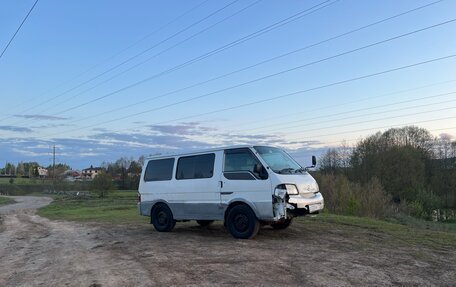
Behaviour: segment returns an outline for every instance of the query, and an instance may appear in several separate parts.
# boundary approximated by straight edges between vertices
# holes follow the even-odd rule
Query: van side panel
[[[179,220],[200,219],[223,220],[224,209],[220,203],[220,182],[221,164],[223,152],[219,152],[215,151],[210,154],[215,154],[212,178],[176,179],[176,172],[180,156],[176,156],[173,171],[173,176],[171,180],[146,182],[143,175],[139,190],[141,194],[140,214],[150,216],[151,209],[156,202],[165,202],[170,208],[173,213],[174,219]]]

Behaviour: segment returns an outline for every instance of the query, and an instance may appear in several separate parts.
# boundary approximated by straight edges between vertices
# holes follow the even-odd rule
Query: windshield
[[[258,152],[261,157],[274,172],[284,174],[290,174],[298,172],[304,172],[301,166],[295,161],[286,153],[282,150],[277,148],[260,146],[254,146],[255,150]]]

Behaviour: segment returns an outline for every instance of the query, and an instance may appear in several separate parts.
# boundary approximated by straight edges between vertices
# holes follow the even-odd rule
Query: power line
[[[415,122],[409,122],[404,124],[388,125],[372,128],[360,129],[342,132],[333,133],[313,136],[314,137],[324,137],[342,134],[371,131],[377,131],[383,129],[387,129],[397,127],[410,126],[415,125],[432,122],[447,120],[452,119],[456,119],[456,117],[452,116],[454,117],[446,117],[434,119],[426,120]],[[443,128],[434,130],[432,131],[443,130],[444,130],[456,128],[456,127],[451,127],[447,128]],[[326,143],[326,144],[337,143],[342,141],[335,141],[333,142]],[[311,137],[305,137],[307,138],[298,139],[303,141]],[[353,141],[357,139],[352,139],[349,141]]]
[[[407,100],[374,106],[366,108],[362,108],[348,111],[345,111],[333,114],[316,116],[297,120],[279,123],[269,124],[266,130],[267,132],[279,130],[284,130],[283,125],[287,125],[293,123],[301,122],[305,122],[304,126],[313,123],[308,121],[310,121],[321,118],[325,118],[352,113],[380,108],[402,104],[412,102],[429,99],[452,95],[456,93],[456,92],[451,92],[438,94],[424,97],[415,98]],[[367,115],[373,115],[388,112],[398,111],[406,109],[421,107],[425,107],[426,106],[452,102],[456,101],[456,99],[450,99],[452,100],[438,102],[430,104],[418,105],[402,108],[366,114]],[[243,132],[248,131],[261,130],[265,127],[261,127],[259,128],[252,128],[239,130],[235,130],[238,132],[242,131]],[[358,115],[356,116],[336,119],[325,121],[337,121],[351,118],[356,117],[361,117]],[[287,126],[286,129],[298,127],[303,126],[302,124],[298,125],[292,126]],[[280,126],[280,128],[270,129],[268,128],[272,126]],[[323,123],[320,120],[319,123]]]
[[[89,101],[72,107],[58,113],[59,114],[84,106],[108,97],[137,86],[149,81],[153,79],[172,72],[199,61],[211,56],[249,40],[259,36],[267,32],[271,31],[289,23],[295,21],[331,5],[339,1],[340,0],[334,0],[330,2],[332,0],[327,0],[297,13],[293,15],[250,34],[230,43],[204,54],[167,70],[161,72],[112,92],[109,93]]]
[[[188,10],[176,17],[170,21],[144,36],[140,39],[105,59],[97,63],[88,69],[77,75],[69,80],[65,81],[66,82],[60,84],[52,89],[47,91],[40,94],[39,98],[44,95],[53,90],[61,87],[84,75],[89,72],[101,65],[107,62],[142,42],[154,34],[159,32],[192,12],[208,2],[210,0],[206,0],[194,6]],[[23,114],[35,108],[43,105],[63,95],[58,95],[53,97],[47,100],[25,110],[18,113]],[[3,121],[14,116],[10,115],[0,120]],[[23,102],[20,105],[24,104],[37,97],[33,97],[33,98]],[[66,92],[63,93],[66,94]]]
[[[169,47],[163,50],[132,66],[127,69],[120,72],[101,82],[97,83],[97,84],[82,91],[71,97],[71,98],[79,96],[88,92],[126,73],[149,61],[178,46],[209,30],[221,23],[241,13],[264,0],[258,0],[254,2],[231,14],[227,16],[207,27],[199,31]],[[81,104],[74,107],[69,108],[59,112],[55,115],[58,115],[66,112],[81,107],[79,106],[84,106],[92,102],[93,100]],[[66,103],[67,99],[51,107],[52,108],[62,104],[62,103]]]
[[[451,20],[446,21],[410,32],[393,37],[364,46],[344,52],[328,57],[314,61],[288,69],[264,76],[248,81],[211,92],[190,98],[178,101],[158,107],[150,109],[137,113],[130,114],[116,119],[104,122],[107,123],[128,118],[136,116],[154,111],[161,110],[173,106],[185,103],[207,97],[224,92],[260,81],[273,77],[287,73],[326,61],[362,50],[388,42],[414,34],[427,30],[451,23],[456,21],[456,18]],[[74,108],[71,108],[64,111],[72,110]],[[58,115],[62,113],[58,113],[54,115]],[[83,104],[76,106],[79,107]]]
[[[276,96],[265,99],[258,101],[248,103],[234,107],[232,109],[251,105],[261,103],[267,102],[292,96],[322,89],[343,84],[377,76],[397,71],[419,66],[456,57],[456,54],[452,54],[447,56],[436,58],[407,65],[394,68],[356,77],[334,82],[302,90]],[[97,126],[116,121],[125,119],[133,115],[129,115],[123,117],[91,125],[70,130],[63,132],[47,135],[50,136],[85,129]],[[135,115],[143,114],[152,110],[149,110]],[[186,101],[190,101],[194,98],[185,100]],[[185,102],[182,101],[178,103]]]
[[[346,142],[359,141],[363,139],[363,138],[358,137],[356,138],[349,139],[345,139],[329,142],[325,142],[324,145],[329,148],[331,144],[340,144]],[[426,129],[430,132],[433,132],[445,130],[445,131],[453,129],[456,129],[456,126],[451,126],[453,127],[449,127],[434,129]],[[296,152],[289,152],[289,154],[294,156],[298,155],[298,157],[301,155],[308,154],[309,152],[310,151],[304,152],[298,151]],[[388,126],[379,128],[380,130],[383,129],[396,127],[405,126],[407,125],[397,125],[395,126]],[[410,124],[413,125],[415,125],[415,123]]]
[[[373,122],[386,120],[399,118],[411,116],[414,116],[428,113],[445,111],[450,110],[456,109],[456,105],[451,107],[447,107],[438,109],[430,110],[419,112],[411,113],[403,115],[392,116],[381,118],[376,119],[359,121],[350,123],[340,124],[329,126],[317,128],[308,129],[304,130],[296,131],[293,133],[303,133],[307,132],[314,131],[329,129],[343,127],[360,124],[369,123]]]
[[[206,20],[220,12],[239,1],[240,0],[235,0],[214,11],[208,15],[191,24],[168,37],[158,42],[137,54],[128,58],[120,63],[89,79],[79,84],[52,98],[52,100],[60,97],[84,85],[93,81],[106,74],[131,61],[139,57],[158,46],[166,42],[188,30]]]
[[[384,94],[366,97],[352,101],[347,101],[339,103],[312,109],[312,111],[319,111],[328,109],[347,105],[351,104],[358,103],[373,99],[377,99],[382,98],[393,95],[396,95],[413,91],[420,90],[426,88],[444,84],[456,82],[456,79],[452,80],[436,82],[429,84],[412,88],[391,92]],[[273,120],[289,117],[291,116],[302,115],[302,111],[297,113],[291,113],[284,115],[265,118],[245,123],[245,125],[249,125],[259,123],[263,123],[264,121]],[[176,120],[180,120],[202,116],[202,114],[198,114],[182,118]],[[172,121],[164,121],[159,124],[167,123]],[[231,127],[237,125],[228,125],[225,127]],[[312,117],[312,119],[319,118],[317,117]],[[338,115],[342,113],[340,113],[332,115]]]
[[[372,99],[380,98],[388,96],[407,92],[429,87],[445,83],[455,82],[456,80],[447,81],[439,82],[427,85],[409,89],[403,90],[398,91],[377,96],[368,97],[353,101],[339,103],[335,105],[331,105],[318,108],[312,110],[315,111],[323,110],[335,107],[339,107],[344,105],[356,103]],[[194,118],[213,114],[243,107],[243,105],[234,106],[230,107],[203,113],[187,116],[175,119],[168,120],[154,123],[156,125],[162,124]],[[274,120],[278,118],[283,118],[289,116],[288,115],[284,116],[280,116],[270,117],[263,119],[246,123],[242,125],[248,125],[254,123],[263,122],[269,120]],[[302,112],[294,114],[290,115],[302,115]],[[315,117],[311,117],[314,119]]]
[[[9,41],[5,47],[0,55],[0,59],[2,57],[12,42],[27,19],[31,13],[38,2],[38,0],[36,0],[33,5],[28,12],[17,29],[16,30],[12,37],[11,37]]]
[[[221,79],[264,64],[302,51],[331,41],[351,34],[359,31],[390,20],[413,12],[435,4],[444,0],[437,1],[415,8],[380,20],[357,28],[312,44],[303,47],[259,62],[255,64],[244,67],[219,76],[178,89],[150,98],[130,104],[126,105],[100,113],[98,113],[92,116],[86,117],[81,120],[85,120],[98,117],[104,115],[121,110],[124,110],[128,108],[146,103],[156,99],[174,94],[196,87],[206,84],[213,81]],[[80,120],[76,120],[72,122],[80,121]],[[200,115],[206,115],[205,113]]]
[[[233,89],[266,79],[279,75],[293,71],[319,63],[339,57],[378,45],[401,38],[407,36],[440,26],[454,22],[456,18],[451,20],[446,21],[433,25],[396,36],[380,41],[357,48],[328,57],[314,61],[301,65],[296,66],[292,68],[284,70],[271,74],[238,84],[204,94],[190,98],[178,101],[158,107],[137,113],[131,114],[113,120],[102,122],[104,123],[108,123],[119,120],[124,119],[159,110],[180,104],[185,103],[210,96]],[[240,107],[245,106],[245,104],[236,106],[236,107]],[[263,102],[263,100],[254,102]],[[162,97],[163,95],[157,96]]]

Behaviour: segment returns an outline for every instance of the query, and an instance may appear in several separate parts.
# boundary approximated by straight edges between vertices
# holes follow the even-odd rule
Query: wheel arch
[[[258,211],[254,204],[251,202],[247,200],[240,198],[235,198],[237,199],[233,199],[229,202],[224,214],[224,222],[226,222],[227,215],[228,215],[230,210],[235,206],[240,205],[245,205],[249,207],[254,213],[258,220],[259,218],[259,216]]]

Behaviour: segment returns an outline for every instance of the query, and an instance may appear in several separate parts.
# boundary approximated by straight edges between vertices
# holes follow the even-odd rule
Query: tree
[[[128,171],[129,174],[136,175],[140,175],[142,170],[142,166],[139,162],[132,160],[134,161],[131,161],[130,165],[127,171]]]
[[[104,172],[103,172],[99,174],[92,180],[91,185],[91,189],[97,192],[101,198],[104,198],[107,194],[110,191],[114,189],[114,187],[111,175],[108,174]]]
[[[65,176],[65,172],[72,169],[71,168],[69,165],[63,163],[59,163],[55,165],[55,168],[53,165],[49,165],[47,168],[49,175],[50,178],[61,179],[63,179]]]

